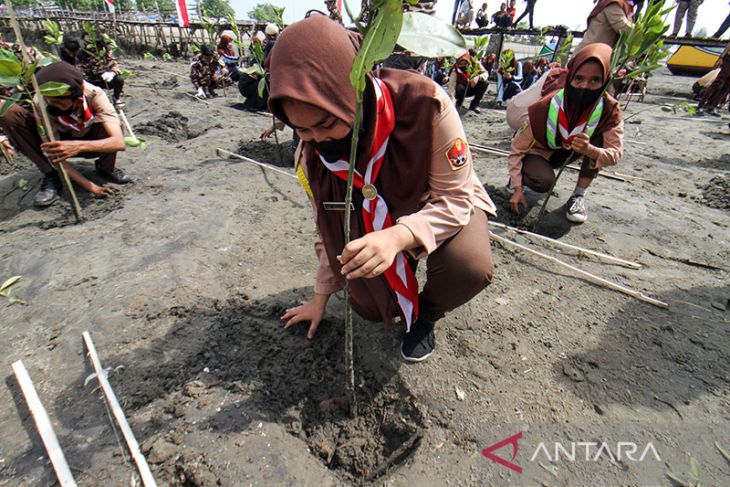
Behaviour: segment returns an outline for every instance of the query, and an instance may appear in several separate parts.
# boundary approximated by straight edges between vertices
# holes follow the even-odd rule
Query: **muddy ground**
[[[22,158],[0,175],[0,277],[23,276],[10,292],[28,304],[0,304],[2,368],[6,382],[0,392],[0,485],[52,485],[55,478],[9,365],[22,358],[51,417],[65,454],[80,485],[128,485],[133,469],[117,443],[95,380],[91,382],[80,335],[87,329],[160,485],[550,485],[672,485],[666,471],[690,481],[690,457],[700,461],[702,485],[730,486],[730,466],[713,443],[730,450],[730,209],[728,203],[730,156],[728,117],[699,119],[662,112],[657,104],[678,102],[694,80],[662,73],[653,80],[645,103],[630,102],[625,157],[615,171],[639,178],[623,182],[599,177],[587,195],[589,222],[580,226],[568,224],[562,216],[576,173],[565,174],[539,231],[564,241],[641,263],[639,271],[563,252],[524,237],[500,233],[593,273],[669,303],[668,311],[592,284],[544,260],[492,244],[496,265],[495,280],[488,290],[437,324],[437,352],[426,364],[404,365],[399,357],[399,332],[357,319],[355,337],[356,383],[361,415],[352,421],[335,408],[322,412],[319,402],[343,391],[342,295],[335,298],[314,342],[306,340],[304,328],[283,332],[278,318],[285,309],[310,295],[315,263],[312,246],[314,228],[305,194],[294,180],[241,161],[216,157],[216,147],[241,151],[258,160],[290,168],[289,130],[280,134],[283,150],[257,138],[270,119],[234,108],[242,101],[234,89],[207,104],[191,99],[185,63],[165,63],[164,69],[182,74],[180,80],[154,70],[152,62],[129,62],[138,76],[128,82],[126,114],[151,145],[121,154],[119,165],[140,179],[118,196],[104,201],[80,195],[87,221],[77,226],[65,201],[41,211],[31,207],[40,176]],[[491,110],[463,116],[469,141],[506,149],[510,136],[502,111]],[[522,224],[506,210],[506,159],[474,152],[476,169],[500,208],[499,221]],[[493,452],[523,470],[521,474],[482,456],[482,449],[521,432],[515,458],[510,444]],[[574,460],[553,454],[556,441],[567,450],[583,441]],[[619,442],[637,444],[635,458],[618,457]],[[607,443],[610,453],[593,448],[585,442]],[[657,451],[638,461],[649,444]],[[537,205],[543,196],[530,193],[530,202]],[[91,162],[79,162],[92,175]]]

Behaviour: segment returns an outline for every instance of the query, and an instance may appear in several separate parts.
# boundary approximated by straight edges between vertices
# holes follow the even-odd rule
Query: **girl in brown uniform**
[[[545,82],[543,93],[551,86],[555,88],[528,108],[528,120],[523,123],[512,141],[508,163],[510,178],[510,187],[514,192],[510,200],[512,212],[519,213],[520,206],[527,208],[527,202],[523,189],[523,184],[538,192],[548,192],[555,179],[554,169],[559,168],[573,151],[584,157],[574,194],[568,200],[566,217],[569,221],[581,223],[587,220],[584,199],[586,190],[597,175],[599,168],[616,164],[623,155],[623,122],[620,108],[616,100],[609,94],[601,95],[610,75],[610,62],[612,50],[607,44],[592,44],[579,51],[569,62],[566,70],[552,70]]]
[[[401,355],[408,361],[422,361],[434,351],[434,324],[449,311],[469,301],[490,283],[493,269],[486,215],[494,215],[495,207],[475,174],[459,116],[445,92],[429,79],[409,71],[383,69],[368,75],[363,108],[363,127],[358,148],[352,221],[352,241],[345,247],[343,235],[344,207],[350,141],[355,109],[355,92],[348,79],[358,44],[342,26],[323,16],[314,16],[289,26],[280,37],[270,56],[271,92],[268,105],[276,117],[295,129],[301,139],[296,156],[297,171],[311,199],[319,236],[315,245],[319,261],[313,299],[286,312],[282,318],[287,328],[301,322],[310,322],[308,338],[313,338],[331,294],[343,288],[346,279],[350,280],[350,300],[355,311],[366,319],[392,326],[394,317],[400,316],[406,326]],[[420,294],[414,273],[419,259],[427,259],[426,281]]]

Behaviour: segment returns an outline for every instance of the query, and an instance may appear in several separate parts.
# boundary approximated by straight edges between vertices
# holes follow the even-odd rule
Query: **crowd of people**
[[[506,48],[499,54],[469,50],[457,58],[426,60],[399,52],[367,76],[352,209],[344,206],[348,163],[355,110],[355,94],[349,75],[361,38],[344,27],[334,2],[326,1],[328,13],[314,14],[281,30],[273,23],[251,36],[247,52],[238,49],[236,36],[227,30],[220,35],[216,48],[202,44],[190,64],[190,80],[198,98],[216,97],[216,90],[237,84],[248,111],[271,110],[277,121],[262,137],[289,126],[296,135],[295,171],[310,200],[319,236],[315,243],[318,265],[312,300],[287,310],[282,317],[286,327],[309,322],[308,337],[313,339],[330,296],[349,282],[353,308],[365,318],[392,326],[398,316],[406,327],[400,352],[406,361],[423,361],[435,350],[434,326],[446,313],[469,301],[492,282],[493,265],[489,244],[488,220],[496,215],[496,207],[474,171],[472,157],[461,120],[464,103],[470,98],[467,111],[478,113],[491,79],[496,78],[496,106],[506,105],[505,121],[514,132],[505,166],[510,210],[519,215],[528,206],[527,188],[540,194],[551,191],[558,168],[570,160],[581,160],[577,182],[565,206],[565,218],[577,224],[587,221],[586,193],[601,169],[619,163],[623,152],[623,115],[610,89],[612,48],[621,33],[631,28],[635,5],[627,0],[599,0],[588,16],[588,30],[565,67],[543,58],[520,60],[515,52]],[[43,96],[59,140],[51,143],[40,136],[32,110],[15,104],[0,119],[6,149],[22,151],[45,176],[34,201],[41,207],[55,202],[62,187],[57,167],[62,164],[74,182],[95,196],[107,196],[133,179],[116,166],[116,156],[126,148],[118,116],[124,87],[120,69],[107,40],[85,37],[63,41],[60,60],[37,71],[39,84],[52,81],[69,85],[62,96]],[[730,92],[730,43],[721,57],[716,77],[700,91],[700,112],[712,113]],[[107,183],[98,186],[67,162],[77,156],[96,159],[95,170]],[[515,23],[515,0],[491,17],[507,26]],[[353,211],[352,240],[345,245],[341,231],[346,211]],[[470,22],[471,0],[460,2],[456,23]],[[420,292],[415,272],[420,260],[426,263],[426,279]],[[532,18],[535,4],[532,0],[524,14]],[[476,18],[487,19],[485,3]],[[18,53],[17,46],[3,46]],[[111,102],[104,89],[112,91]]]

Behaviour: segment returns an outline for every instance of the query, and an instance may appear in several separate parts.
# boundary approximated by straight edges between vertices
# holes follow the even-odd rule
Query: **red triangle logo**
[[[520,432],[516,434],[498,442],[482,450],[482,455],[489,459],[521,474],[523,473],[523,469],[519,466],[511,462],[517,457],[519,447],[518,442],[523,437],[523,433]],[[512,444],[513,450],[512,461],[505,460],[505,459],[494,454],[493,452],[500,449],[508,444]]]

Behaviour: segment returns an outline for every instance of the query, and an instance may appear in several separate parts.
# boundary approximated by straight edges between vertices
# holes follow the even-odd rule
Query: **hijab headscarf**
[[[82,72],[74,66],[64,61],[58,61],[45,66],[36,73],[36,78],[39,85],[49,82],[57,82],[69,85],[69,97],[77,98],[83,95],[83,90],[84,76]]]
[[[628,0],[600,0],[588,16],[587,23],[590,24],[591,20],[600,13],[611,4],[616,3],[622,8],[627,17],[631,17],[634,9]]]
[[[281,100],[289,99],[310,104],[332,114],[350,126],[354,123],[355,111],[355,91],[349,80],[350,70],[356,54],[356,50],[346,29],[322,15],[315,15],[291,25],[280,34],[267,60],[271,72],[269,106],[273,114],[279,119],[288,124],[288,120],[281,106]]]
[[[547,140],[546,127],[549,109],[552,99],[560,89],[565,89],[566,95],[570,88],[570,84],[579,68],[589,62],[598,62],[602,68],[603,80],[603,87],[610,81],[610,63],[613,50],[610,46],[600,43],[595,43],[587,46],[579,51],[569,62],[565,70],[553,70],[550,74],[556,73],[550,83],[554,89],[528,108],[529,120],[535,139],[544,147],[548,147]],[[602,146],[602,138],[600,134],[616,126],[621,121],[621,112],[617,102],[613,97],[606,93],[601,118],[591,141],[596,146]],[[565,107],[570,131],[578,122],[594,109],[596,100],[591,101],[583,106],[570,106],[567,95]]]
[[[231,57],[236,57],[235,51],[230,46],[231,42],[233,42],[233,38],[226,34],[221,35],[219,43],[217,47],[219,53]]]

